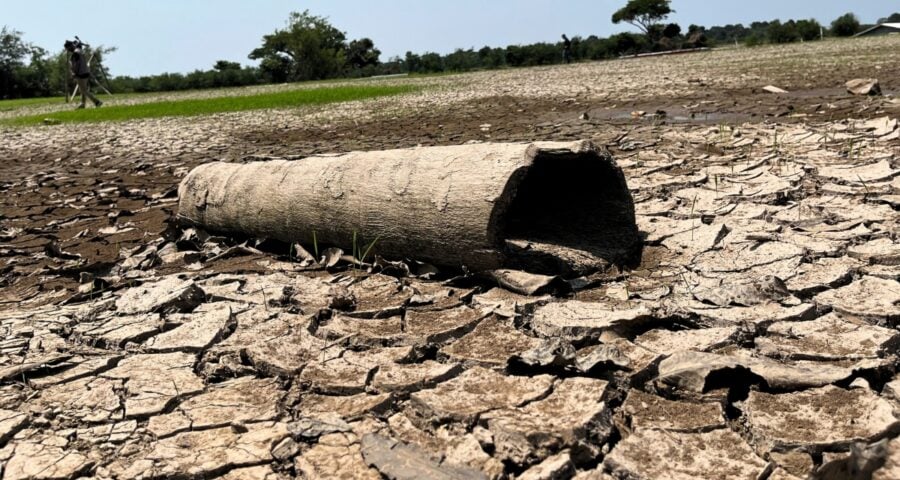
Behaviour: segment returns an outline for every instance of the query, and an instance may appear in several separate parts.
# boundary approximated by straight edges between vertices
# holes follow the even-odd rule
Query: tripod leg
[[[112,93],[103,85],[99,83],[96,84],[108,95],[112,95]]]
[[[72,97],[69,96],[69,79],[70,81],[69,72],[69,66],[71,58],[69,54],[66,54],[66,64],[64,76],[65,80],[65,87],[66,103],[70,103]]]
[[[95,85],[96,85],[101,89],[108,95],[112,95],[110,91],[102,84],[101,84],[97,78],[92,76],[91,79]]]
[[[99,69],[106,87],[105,90],[107,94],[112,95],[111,91],[110,90],[110,84],[107,73],[106,74],[106,69],[101,64],[100,69]]]

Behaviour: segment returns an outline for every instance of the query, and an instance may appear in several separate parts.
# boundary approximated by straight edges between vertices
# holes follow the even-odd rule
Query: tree
[[[374,66],[379,64],[379,59],[381,52],[375,46],[373,41],[368,38],[363,38],[359,40],[354,40],[349,43],[347,50],[347,61],[350,66],[357,69],[361,69],[370,66]]]
[[[831,31],[833,35],[841,37],[848,37],[854,35],[860,31],[860,23],[857,17],[852,13],[848,13],[833,21],[831,25]]]
[[[800,38],[805,41],[817,40],[821,35],[821,25],[814,19],[809,19],[807,20],[800,20],[796,21],[796,29]]]
[[[337,77],[343,73],[346,62],[346,35],[330,24],[326,18],[313,15],[307,10],[301,13],[292,12],[289,17],[286,28],[278,30],[268,35],[264,35],[262,46],[252,51],[249,56],[250,59],[261,60],[260,68],[269,79],[276,82],[326,79]]]
[[[423,71],[422,59],[420,55],[412,53],[411,51],[407,51],[405,56],[404,61],[405,66],[408,73],[418,73]]]
[[[629,0],[626,6],[614,13],[612,17],[612,22],[618,24],[624,21],[638,28],[650,37],[652,27],[663,20],[670,14],[675,12],[670,7],[670,0]]]
[[[4,26],[0,31],[0,98],[16,98],[22,95],[23,89],[18,77],[21,70],[26,65],[24,61],[32,51],[32,47],[22,39],[22,33]]]
[[[791,20],[783,24],[778,20],[774,20],[769,25],[767,31],[767,37],[770,43],[788,43],[796,41],[800,38],[796,26],[795,22]]]
[[[879,19],[877,23],[879,24],[888,23],[900,23],[900,13],[894,13],[888,17]]]
[[[23,59],[29,55],[33,47],[22,39],[22,32],[11,29],[4,25],[0,31],[0,68],[7,69],[24,64]]]
[[[666,25],[662,32],[663,37],[672,39],[678,37],[681,33],[681,27],[676,23],[671,23]]]
[[[620,33],[609,37],[609,41],[611,44],[611,54],[615,56],[625,55],[638,53],[640,51],[647,45],[647,37],[629,33]]]
[[[224,60],[218,60],[214,65],[213,69],[217,71],[222,72],[237,70],[241,70],[241,63]]]
[[[692,24],[688,28],[688,30],[685,36],[686,38],[682,48],[700,48],[708,46],[709,40],[707,37],[707,31],[704,27]]]

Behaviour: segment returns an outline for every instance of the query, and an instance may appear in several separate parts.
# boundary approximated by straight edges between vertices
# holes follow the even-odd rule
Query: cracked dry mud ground
[[[0,250],[0,459],[4,479],[133,478],[439,478],[720,479],[900,478],[900,370],[896,361],[900,336],[900,248],[896,242],[900,199],[900,108],[892,98],[856,98],[836,90],[846,79],[841,70],[814,78],[789,66],[742,80],[730,68],[705,70],[704,88],[693,82],[697,59],[662,58],[643,63],[607,63],[493,73],[488,95],[472,101],[472,76],[459,76],[459,100],[446,93],[428,108],[412,97],[405,113],[370,118],[379,102],[334,107],[359,113],[359,118],[307,123],[301,114],[263,113],[105,125],[2,131]],[[219,237],[169,224],[178,181],[191,167],[210,160],[300,156],[323,152],[479,141],[561,140],[585,138],[608,147],[626,173],[645,241],[640,265],[566,281],[567,288],[528,297],[497,288],[497,282],[409,263],[412,274],[355,268],[344,261],[329,270],[299,260],[289,245]],[[670,78],[653,87],[672,94],[616,101],[615,67],[664,70]],[[646,110],[685,108],[716,113],[711,122],[615,117],[622,107]],[[813,94],[779,97],[750,92],[770,82],[768,74]],[[878,75],[874,59],[866,56],[855,68]],[[881,77],[887,93],[900,86],[893,75]],[[714,51],[708,59],[718,65],[732,53]],[[519,94],[507,84],[529,86]]]

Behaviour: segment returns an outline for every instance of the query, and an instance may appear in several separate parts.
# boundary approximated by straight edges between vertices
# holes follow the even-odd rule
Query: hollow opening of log
[[[511,179],[510,199],[505,211],[500,213],[496,240],[505,247],[511,265],[534,272],[569,275],[582,274],[602,269],[612,264],[619,265],[630,263],[639,242],[632,199],[623,177],[611,161],[594,152],[582,153],[565,153],[541,152],[528,169]]]

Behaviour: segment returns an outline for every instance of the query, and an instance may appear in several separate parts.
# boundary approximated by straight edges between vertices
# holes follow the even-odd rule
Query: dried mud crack
[[[409,103],[385,115],[381,101],[312,112],[255,112],[195,119],[165,119],[112,125],[88,140],[74,127],[3,130],[0,225],[0,462],[4,479],[155,478],[470,478],[589,479],[640,478],[886,479],[900,477],[900,252],[897,247],[900,188],[900,109],[893,97],[861,98],[825,88],[845,83],[844,69],[813,79],[777,59],[759,60],[770,68],[739,79],[725,52],[710,52],[715,64],[667,58],[616,64],[632,74],[653,68],[670,77],[668,98],[638,77],[609,72],[610,63],[460,76],[434,96],[391,100]],[[606,147],[626,175],[643,244],[640,262],[625,268],[558,277],[504,270],[481,274],[434,267],[414,257],[364,259],[299,237],[296,243],[222,236],[174,223],[178,184],[191,168],[211,160],[246,161],[468,142],[570,141],[578,138]],[[811,94],[782,97],[753,92],[768,80]],[[797,57],[797,46],[729,54]],[[631,110],[669,110],[668,118],[630,117]],[[898,52],[894,38],[864,45]],[[826,48],[855,50],[857,44],[826,44]],[[649,93],[620,95],[626,85]],[[900,86],[884,74],[885,92]]]

